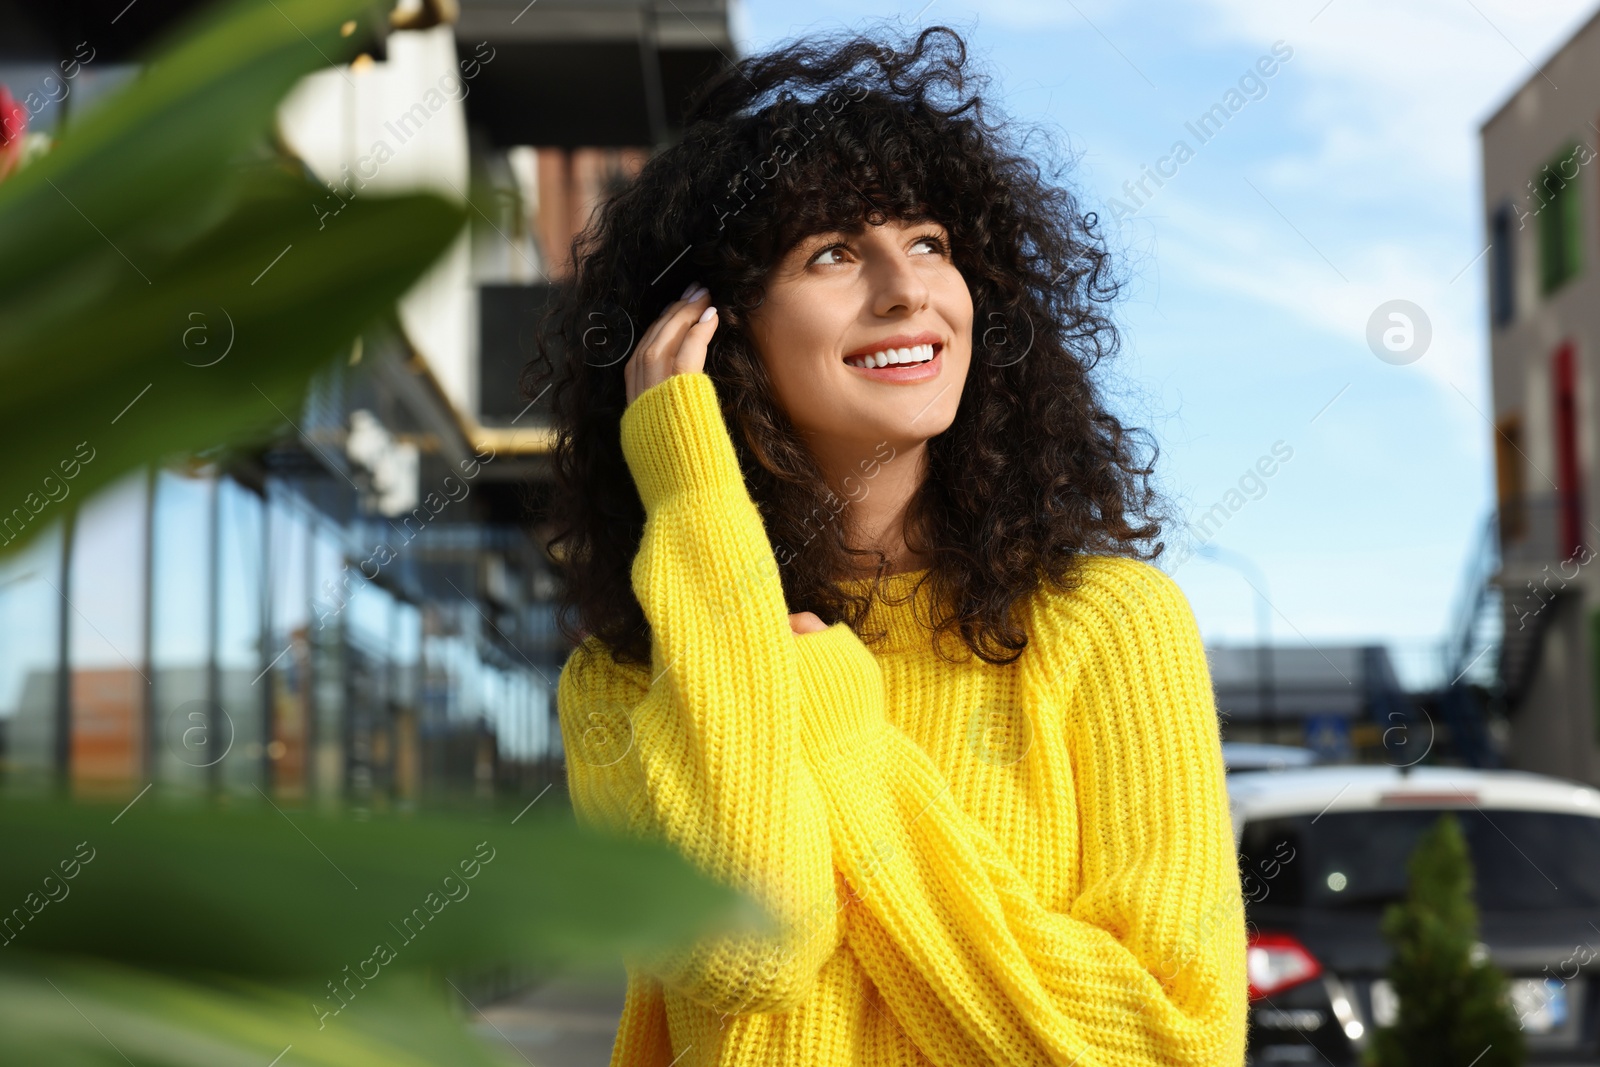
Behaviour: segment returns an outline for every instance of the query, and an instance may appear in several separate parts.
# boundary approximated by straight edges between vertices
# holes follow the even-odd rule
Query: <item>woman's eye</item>
[[[832,265],[837,261],[830,262],[822,258],[831,253],[847,251],[847,245],[840,243],[822,248],[812,255],[807,263],[816,264]],[[930,234],[920,237],[914,242],[914,246],[925,244],[930,245],[934,254],[944,254],[947,250],[947,245],[945,239],[939,236]]]

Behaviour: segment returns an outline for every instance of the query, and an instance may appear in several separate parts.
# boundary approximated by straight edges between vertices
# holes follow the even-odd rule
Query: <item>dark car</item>
[[[1600,984],[1591,980],[1600,951],[1600,792],[1583,784],[1524,772],[1431,767],[1321,766],[1298,769],[1234,772],[1228,780],[1249,928],[1250,1039],[1247,1063],[1253,1067],[1300,1063],[1355,1067],[1374,1027],[1392,1021],[1398,1004],[1385,975],[1391,951],[1379,932],[1382,910],[1405,895],[1408,857],[1420,837],[1445,810],[1456,813],[1469,849],[1481,923],[1478,953],[1491,959],[1510,979],[1511,1006],[1524,1032],[1531,1064],[1600,1064]]]

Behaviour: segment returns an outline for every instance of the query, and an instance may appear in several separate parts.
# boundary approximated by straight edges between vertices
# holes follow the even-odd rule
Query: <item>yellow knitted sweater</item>
[[[1014,664],[951,663],[936,655],[917,598],[897,604],[924,572],[897,575],[871,610],[890,638],[872,651],[843,622],[806,636],[792,634],[773,548],[745,487],[710,377],[680,373],[644,391],[622,416],[622,446],[648,517],[631,582],[653,630],[652,667],[618,665],[592,635],[563,668],[557,695],[571,797],[580,823],[665,839],[704,871],[761,901],[776,922],[771,928],[709,935],[698,944],[627,960],[628,987],[611,1065],[713,1065],[1241,1065],[1246,1044],[1247,994],[1242,899],[1209,672],[1193,614],[1175,582],[1141,560],[1086,555],[1079,589],[1034,595],[1024,620],[1031,643]]]

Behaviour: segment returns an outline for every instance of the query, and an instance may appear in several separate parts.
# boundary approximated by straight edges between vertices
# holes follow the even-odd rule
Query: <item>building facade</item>
[[[1594,683],[1600,651],[1600,589],[1592,563],[1600,542],[1595,510],[1597,463],[1594,424],[1600,338],[1600,185],[1596,178],[1600,141],[1600,20],[1597,15],[1527,79],[1481,127],[1497,491],[1498,589],[1502,622],[1500,675],[1510,733],[1507,757],[1512,766],[1593,782],[1600,776],[1600,692]]]

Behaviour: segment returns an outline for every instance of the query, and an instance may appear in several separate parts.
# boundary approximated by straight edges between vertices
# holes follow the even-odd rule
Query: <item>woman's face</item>
[[[801,241],[770,271],[762,304],[746,317],[750,330],[776,398],[824,469],[850,470],[885,442],[902,454],[949,428],[955,416],[970,363],[973,308],[970,290],[949,253],[949,236],[942,223],[889,219],[880,225],[864,225],[857,234],[838,231],[814,235]],[[867,367],[867,359],[887,350],[892,363]]]

